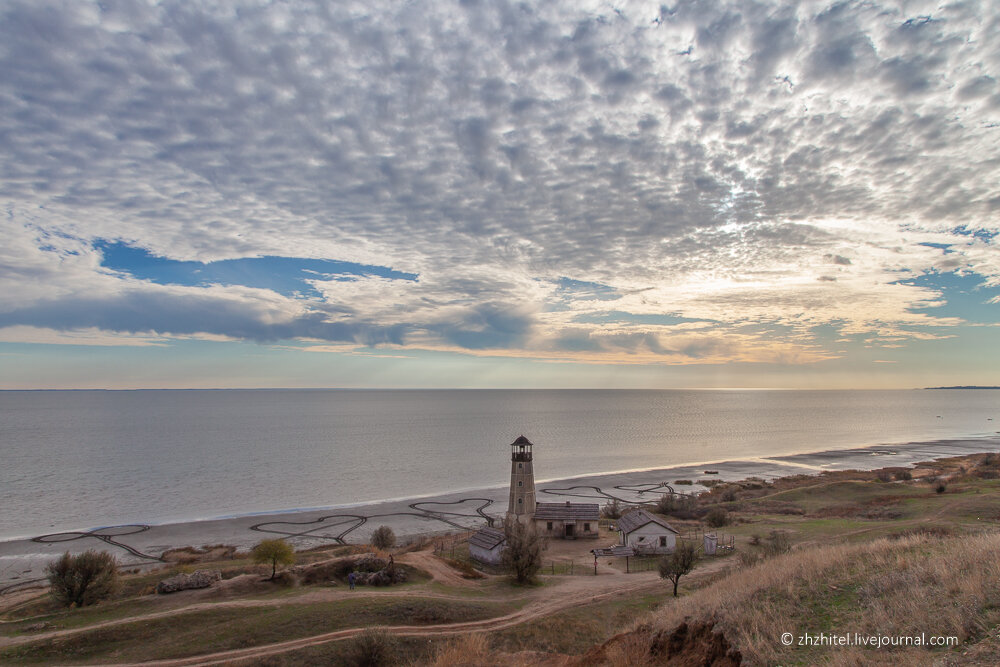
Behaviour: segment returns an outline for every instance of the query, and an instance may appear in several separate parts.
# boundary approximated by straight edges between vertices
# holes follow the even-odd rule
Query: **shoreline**
[[[721,458],[707,459],[669,465],[662,465],[583,473],[550,478],[536,479],[536,485],[562,483],[571,481],[610,478],[625,475],[638,475],[685,470],[699,467],[759,463],[765,466],[779,462],[783,465],[819,472],[825,469],[821,465],[799,462],[800,459],[820,458],[825,461],[882,449],[892,450],[951,443],[982,442],[987,446],[996,446],[1000,452],[1000,431],[990,433],[966,434],[943,438],[852,446],[844,449],[809,449],[792,453],[734,459]],[[354,509],[419,501],[429,501],[461,494],[490,493],[501,490],[505,500],[508,481],[491,485],[471,486],[411,495],[389,497],[327,505],[299,506],[202,516],[155,519],[136,519],[125,523],[105,524],[86,526],[61,527],[51,526],[54,534],[101,531],[118,527],[138,525],[153,527],[162,527],[285,515],[292,516]],[[48,529],[44,528],[34,532],[27,531],[21,535],[0,536],[0,559],[4,558],[2,548],[5,543],[32,540]]]
[[[160,564],[158,557],[168,549],[224,544],[246,549],[265,538],[284,537],[300,550],[334,543],[365,543],[372,531],[380,525],[389,525],[401,540],[423,535],[474,529],[486,523],[486,516],[501,517],[506,511],[507,484],[497,486],[316,508],[271,511],[170,523],[109,526],[0,541],[0,592],[41,579],[45,564],[67,550],[73,553],[94,549],[111,551],[125,568]],[[698,480],[733,481],[755,476],[766,479],[838,470],[912,466],[919,462],[990,451],[1000,452],[1000,435],[888,444],[747,459],[703,461],[674,466],[536,480],[537,495],[540,502],[559,502],[564,499],[602,503],[614,497],[626,503],[648,500],[646,493],[662,493],[664,483],[673,485],[677,479],[690,479],[695,483],[674,490],[686,493],[707,489]],[[708,465],[716,474],[705,477]]]

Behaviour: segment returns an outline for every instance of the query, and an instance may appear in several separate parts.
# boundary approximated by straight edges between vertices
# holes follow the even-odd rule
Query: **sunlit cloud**
[[[852,357],[858,346],[888,351],[956,337],[965,327],[992,324],[1000,297],[1000,83],[997,4],[766,2],[586,3],[402,3],[102,2],[14,0],[0,8],[0,202],[0,342],[157,346],[192,338],[396,357],[410,350],[564,363],[677,365],[745,363],[800,365]]]

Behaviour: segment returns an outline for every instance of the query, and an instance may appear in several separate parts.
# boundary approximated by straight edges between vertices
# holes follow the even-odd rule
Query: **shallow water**
[[[153,523],[307,507],[321,507],[505,484],[509,475],[507,445],[523,432],[535,443],[536,476],[540,479],[727,459],[750,458],[876,444],[995,434],[1000,427],[1000,390],[839,391],[541,390],[197,390],[193,391],[146,391],[0,392],[0,540],[83,527],[135,522]]]

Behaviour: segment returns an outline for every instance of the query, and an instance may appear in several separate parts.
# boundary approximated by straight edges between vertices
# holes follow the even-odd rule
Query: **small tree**
[[[272,573],[269,580],[273,580],[275,577],[277,565],[289,565],[295,562],[294,549],[284,539],[265,539],[252,548],[251,553],[251,557],[254,563],[272,564]]]
[[[691,572],[697,560],[697,556],[694,545],[688,542],[679,542],[672,554],[663,557],[659,564],[659,573],[661,578],[670,580],[673,584],[673,596],[677,598],[678,585],[681,577]]]
[[[541,567],[543,546],[541,538],[538,534],[533,525],[526,525],[514,519],[506,519],[504,526],[506,545],[501,554],[501,566],[515,578],[518,583],[523,583],[532,579]]]
[[[601,511],[602,517],[608,519],[615,520],[620,518],[622,514],[622,509],[618,499],[612,499],[605,504]]]
[[[393,547],[396,542],[396,538],[392,529],[384,525],[380,525],[373,533],[371,539],[371,545],[377,549],[386,550]]]
[[[80,607],[93,604],[113,594],[117,588],[118,584],[116,559],[109,553],[90,550],[73,557],[67,551],[59,559],[48,564],[45,571],[51,587],[50,592],[55,599],[64,605]]]

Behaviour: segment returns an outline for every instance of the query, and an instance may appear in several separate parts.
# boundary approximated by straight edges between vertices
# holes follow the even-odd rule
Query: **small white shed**
[[[676,545],[676,537],[679,533],[664,520],[651,514],[643,509],[636,509],[622,516],[617,522],[621,545],[633,548],[637,554],[660,554],[672,552]]]
[[[503,531],[492,527],[485,527],[480,529],[469,538],[470,557],[480,562],[492,565],[500,564],[501,556],[505,543],[505,536]]]

